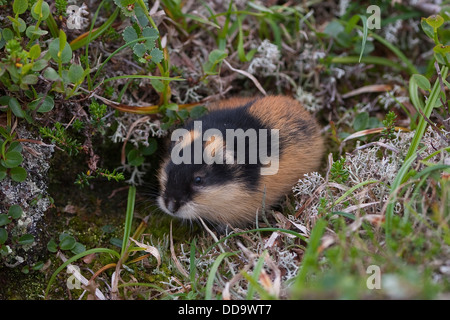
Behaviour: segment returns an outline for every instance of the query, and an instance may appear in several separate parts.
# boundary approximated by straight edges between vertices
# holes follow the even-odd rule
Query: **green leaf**
[[[44,263],[41,261],[38,262],[34,265],[33,265],[32,269],[35,271],[37,271],[43,268],[44,267]]]
[[[160,49],[156,48],[155,48],[150,52],[151,60],[155,63],[160,63],[163,59],[163,53]]]
[[[135,30],[132,26],[127,26],[122,33],[122,36],[125,42],[128,43],[134,40],[138,39],[138,36]]]
[[[165,106],[166,108],[166,109],[174,111],[178,111],[179,108],[177,104],[173,103],[171,103]]]
[[[67,37],[63,30],[60,29],[59,36],[59,51],[62,52],[65,47],[67,43]]]
[[[34,19],[39,20],[39,17],[41,20],[45,20],[49,17],[50,13],[50,8],[47,2],[38,1],[32,6],[31,11],[31,15],[32,15]],[[41,4],[42,2],[42,6]]]
[[[9,106],[16,117],[22,118],[25,116],[25,112],[24,111],[21,107],[17,99],[13,97],[9,99]]]
[[[6,169],[7,171],[7,169],[1,165],[0,166],[0,181],[4,179],[7,175]]]
[[[144,161],[145,160],[144,157],[142,157],[139,151],[140,150],[133,149],[127,154],[127,158],[129,165],[136,166],[137,166],[141,165]]]
[[[428,24],[436,31],[444,22],[444,19],[439,15],[433,15],[425,19]]]
[[[11,178],[14,181],[19,182],[23,182],[27,177],[27,172],[24,168],[20,167],[13,167],[15,168],[11,168],[10,172]]]
[[[25,234],[18,239],[18,243],[22,245],[25,245],[32,244],[34,241],[35,240],[33,235],[29,234]]]
[[[133,52],[139,57],[142,58],[147,49],[145,45],[141,43],[137,43],[133,48]]]
[[[49,251],[54,253],[57,252],[57,246],[58,248],[57,244],[54,239],[52,239],[48,242],[47,247],[47,248]]]
[[[44,74],[43,74],[45,78],[51,81],[56,81],[62,79],[59,76],[59,75],[56,70],[55,71],[52,67],[48,67],[44,72]]]
[[[43,113],[45,113],[51,111],[54,107],[54,99],[52,96],[48,95],[47,95],[37,111]],[[39,94],[37,99],[31,102],[28,106],[29,109],[33,110],[37,109],[36,108],[42,100],[43,96],[42,94]]]
[[[13,9],[14,13],[19,15],[24,13],[27,10],[28,6],[28,1],[26,0],[15,0],[13,4]]]
[[[138,22],[141,27],[146,27],[149,23],[149,21],[146,15],[145,14],[143,9],[138,5],[134,8],[136,19],[137,17]]]
[[[153,28],[149,27],[145,27],[142,31],[142,37],[151,37],[151,39],[147,39],[145,42],[145,47],[146,45],[147,50],[152,50],[155,46],[155,40],[158,38],[159,34],[157,30]]]
[[[135,15],[135,11],[136,3],[135,5],[136,0],[114,0],[118,7],[120,7],[123,14],[128,17]]]
[[[60,244],[60,248],[63,250],[71,250],[75,247],[76,243],[76,239],[69,235],[67,235],[61,240]]]
[[[149,138],[149,146],[144,148],[142,151],[142,154],[145,156],[149,156],[153,154],[157,149],[158,145],[156,139],[152,138]]]
[[[11,220],[7,214],[0,214],[0,226],[3,226],[10,223],[11,221]]]
[[[18,205],[13,205],[9,208],[8,213],[8,214],[11,218],[15,219],[19,219],[21,217],[23,213],[22,208]]]
[[[37,30],[35,25],[29,25],[26,29],[26,36],[30,39],[31,39],[35,36],[40,36],[48,34],[48,31],[40,29],[39,27]]]
[[[216,64],[220,62],[225,58],[226,58],[228,54],[223,50],[216,49],[212,51],[211,51],[208,57],[209,62],[213,63],[211,64]]]
[[[415,74],[412,76],[412,80],[414,80],[419,87],[424,90],[429,91],[431,90],[431,85],[429,81],[425,76],[419,74]]]
[[[157,79],[152,79],[150,80],[151,84],[155,90],[159,93],[163,92],[164,90],[164,86],[163,82]]]
[[[335,39],[337,38],[338,34],[344,31],[344,26],[343,28],[342,24],[335,20],[334,20],[329,23],[328,23],[323,32],[331,37]],[[356,20],[356,23],[359,19],[356,18],[359,16],[354,17],[349,21],[352,21]],[[350,30],[346,33],[348,33],[352,30]]]
[[[12,30],[8,28],[6,28],[2,30],[2,38],[7,41],[8,41],[14,38],[14,34]]]
[[[7,168],[11,168],[16,167],[22,163],[23,159],[23,158],[20,152],[14,151],[10,151],[6,153],[6,159],[2,160],[3,161],[2,165],[3,165]]]
[[[353,125],[353,127],[355,131],[360,131],[366,129],[368,125],[369,119],[369,114],[366,112],[362,112],[356,116]]]
[[[44,59],[41,59],[34,62],[31,70],[34,71],[40,71],[46,67],[48,63],[48,61]]]
[[[76,242],[74,247],[71,250],[71,252],[75,254],[79,254],[85,251],[86,251],[86,247],[82,244],[78,242]]]
[[[69,69],[68,75],[70,80],[73,84],[78,84],[82,82],[84,78],[84,70],[81,65],[76,64],[72,64]]]
[[[429,25],[425,18],[421,18],[421,25],[422,29],[427,36],[432,39],[434,39],[434,30],[431,25]]]
[[[9,104],[9,100],[10,102],[11,97],[5,95],[1,95],[3,96],[0,96],[0,106],[8,106]],[[0,128],[2,128],[1,125]]]
[[[2,228],[0,228],[0,244],[4,244],[8,238],[8,234],[6,230]]]
[[[32,74],[26,74],[22,79],[22,83],[25,84],[32,85],[37,83],[38,81],[38,77],[36,75]]]
[[[21,33],[25,31],[27,27],[25,22],[22,18],[18,18],[18,23],[17,28],[19,31]]]
[[[13,141],[8,148],[8,151],[13,151],[22,152],[23,149],[22,146],[19,141]]]
[[[51,57],[57,62],[58,62],[61,56],[61,59],[62,63],[69,63],[72,58],[72,50],[69,44],[66,43],[62,50],[62,52],[60,52],[60,39],[58,38],[52,41],[49,46],[49,52]]]
[[[190,114],[191,118],[196,119],[200,117],[205,114],[209,110],[206,107],[202,106],[195,106],[190,112]]]
[[[111,244],[120,248],[122,247],[122,241],[123,243],[122,239],[117,238],[115,237],[111,237],[109,241],[110,243]]]
[[[450,45],[443,45],[439,44],[441,45],[436,45],[433,49],[434,52],[444,54],[450,53]]]
[[[41,53],[41,49],[39,44],[35,44],[30,48],[29,55],[30,59],[36,60],[35,59],[39,58],[39,57]]]

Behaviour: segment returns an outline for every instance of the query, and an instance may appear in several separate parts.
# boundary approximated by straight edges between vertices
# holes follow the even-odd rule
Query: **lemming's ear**
[[[224,164],[224,152],[226,147],[223,138],[221,131],[217,129],[209,129],[204,132],[203,138],[204,144],[203,159],[206,164],[213,164],[211,163]]]

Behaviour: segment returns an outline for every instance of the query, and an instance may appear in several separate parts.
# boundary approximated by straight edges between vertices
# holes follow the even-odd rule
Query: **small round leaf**
[[[81,83],[83,79],[84,70],[81,65],[76,64],[72,64],[69,69],[68,76],[70,80],[73,84]]]
[[[23,182],[27,177],[27,172],[24,168],[20,167],[15,167],[10,170],[11,179],[16,182]]]
[[[56,241],[52,239],[48,242],[47,247],[47,248],[49,251],[54,253],[57,252],[57,247],[58,247],[56,242],[54,242]]]
[[[63,238],[60,243],[60,248],[63,250],[71,250],[75,247],[76,243],[76,240],[71,236],[67,236]]]
[[[8,234],[6,230],[2,228],[0,228],[0,244],[4,244],[8,238]]]
[[[34,236],[30,234],[25,234],[18,239],[18,243],[22,245],[26,245],[30,244],[34,242]]]
[[[3,226],[8,224],[12,221],[11,220],[7,214],[0,214],[0,226]]]
[[[431,89],[431,85],[429,81],[425,76],[418,74],[414,74],[412,77],[413,79],[420,88],[426,91],[430,91]]]
[[[25,115],[25,113],[20,104],[16,98],[10,98],[9,101],[9,106],[14,115],[20,118],[23,118]]]
[[[18,205],[12,205],[9,209],[8,214],[11,218],[15,219],[19,219],[22,216],[23,212],[22,208]]]
[[[7,168],[13,168],[18,166],[22,163],[23,159],[23,158],[20,152],[14,151],[10,151],[6,153],[6,158],[4,161],[3,165]]]
[[[15,14],[22,14],[27,10],[28,6],[28,1],[26,0],[15,0],[13,4],[13,10]]]

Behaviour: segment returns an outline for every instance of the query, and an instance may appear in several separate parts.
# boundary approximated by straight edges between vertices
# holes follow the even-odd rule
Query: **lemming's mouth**
[[[186,219],[194,219],[197,217],[195,204],[192,202],[182,202],[179,207],[172,201],[167,201],[161,196],[157,197],[157,202],[161,210],[169,215],[177,218]]]

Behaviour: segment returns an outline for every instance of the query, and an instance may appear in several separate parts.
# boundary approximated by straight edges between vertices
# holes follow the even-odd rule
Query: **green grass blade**
[[[422,117],[420,117],[419,123],[416,129],[416,132],[414,136],[407,154],[405,158],[405,161],[412,157],[416,152],[427,126],[426,120]],[[429,118],[440,94],[440,89],[441,91],[439,80],[440,79],[436,79],[430,94],[422,111],[425,116]],[[445,79],[449,70],[445,66],[442,70],[442,78]],[[411,88],[411,82],[416,82],[410,79],[410,90],[414,90],[417,90],[417,84]],[[420,103],[416,101],[419,98],[414,98],[415,102],[419,104],[419,105],[415,107],[420,107]],[[412,92],[410,91],[410,96]]]
[[[255,288],[257,288],[258,287],[253,284],[258,284],[259,275],[260,275],[262,268],[264,264],[264,259],[268,251],[264,251],[261,255],[257,262],[252,274],[253,275],[249,277],[254,281],[250,281],[248,288],[246,299],[247,300],[252,300],[254,294]]]
[[[368,32],[367,17],[363,15],[359,15],[360,19],[362,20],[363,28],[363,36],[361,50],[359,58],[359,61],[360,63],[363,56],[364,51],[367,39]]]
[[[197,273],[196,264],[195,254],[196,250],[196,238],[194,237],[195,238],[191,241],[190,250],[190,263],[189,267],[190,269],[189,276],[190,274],[191,287],[194,288],[196,287],[196,277],[196,271]]]
[[[103,248],[95,248],[93,249],[87,250],[70,258],[59,267],[52,275],[45,291],[45,297],[47,297],[51,286],[59,273],[60,272],[71,263],[81,258],[90,254],[97,253],[108,253],[114,256],[119,259],[120,258],[120,254],[116,251],[111,249]]]
[[[403,70],[407,71],[407,68],[404,67],[398,63],[389,59],[383,57],[371,56],[360,57],[354,56],[345,56],[341,57],[333,57],[331,61],[331,63],[351,64],[362,63],[369,64],[373,64],[385,66],[398,70]]]
[[[327,225],[327,221],[320,218],[316,223],[311,233],[307,248],[302,261],[301,269],[296,277],[294,287],[294,291],[300,291],[304,284],[306,280],[307,275],[314,269],[316,269],[319,252],[318,251],[321,239]]]
[[[391,193],[389,197],[389,203],[386,208],[385,219],[385,231],[386,241],[388,245],[392,246],[392,229],[394,212],[395,200],[395,194],[398,190],[403,180],[406,176],[410,167],[416,158],[415,154],[405,161],[399,171],[394,181],[391,186]]]
[[[213,295],[213,286],[216,274],[219,267],[221,263],[224,259],[228,257],[237,254],[233,252],[225,252],[221,254],[220,254],[213,264],[209,273],[207,281],[205,291],[206,289],[205,296],[205,300],[211,300]]]
[[[125,257],[127,251],[127,247],[129,239],[131,233],[132,223],[134,211],[135,202],[136,188],[135,186],[130,186],[128,194],[127,204],[126,217],[124,229],[124,235],[122,244],[121,255],[122,258]]]
[[[406,68],[411,75],[419,73],[417,69],[411,61],[396,47],[392,44],[390,43],[382,37],[374,33],[370,33],[370,36],[385,46],[395,54],[406,66]],[[363,32],[364,32],[364,28],[361,27],[356,25],[355,28],[357,28]],[[345,26],[349,25],[347,21],[340,20]]]
[[[85,53],[85,68],[86,70],[90,70],[89,61],[89,57],[88,53],[89,45],[91,41],[92,37],[92,31],[93,29],[98,16],[101,9],[106,0],[103,0],[98,7],[96,11],[92,20],[91,25],[89,30],[89,34],[86,46]],[[92,88],[92,83],[90,75],[90,71],[87,74],[87,79],[88,89],[91,90]]]
[[[53,38],[58,38],[59,34],[59,29],[55,20],[52,14],[50,13],[47,19],[46,18],[46,23],[48,27]]]
[[[336,205],[343,201],[346,197],[352,193],[357,189],[368,184],[375,183],[379,182],[379,180],[367,180],[369,181],[364,181],[354,186],[345,192],[342,196],[338,198],[334,204],[335,205]]]

